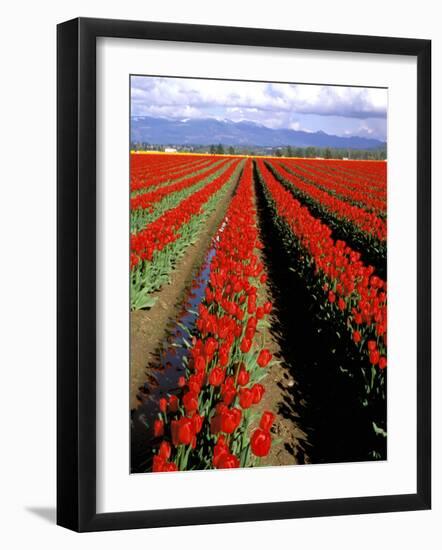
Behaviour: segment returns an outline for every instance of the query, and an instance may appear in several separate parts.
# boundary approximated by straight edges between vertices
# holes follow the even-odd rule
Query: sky
[[[344,136],[357,136],[374,138],[386,141],[387,125],[387,99],[388,93],[386,89],[298,84],[284,84],[238,81],[140,76],[131,76],[131,116],[147,116],[183,119],[206,118],[224,119],[235,122],[247,120],[272,128],[288,128],[310,132],[323,131],[329,134]]]

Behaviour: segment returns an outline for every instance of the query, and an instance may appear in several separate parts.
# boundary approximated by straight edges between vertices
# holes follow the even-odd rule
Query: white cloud
[[[235,122],[247,120],[275,128],[289,128],[316,131],[317,119],[313,128],[307,124],[308,117],[322,117],[326,130],[334,116],[352,120],[351,133],[355,134],[356,120],[361,122],[358,132],[368,135],[382,135],[381,127],[385,127],[387,104],[387,91],[382,89],[292,84],[258,83],[254,82],[136,76],[132,77],[131,98],[132,115],[163,116],[173,118],[226,118]],[[339,128],[341,135],[345,132]]]

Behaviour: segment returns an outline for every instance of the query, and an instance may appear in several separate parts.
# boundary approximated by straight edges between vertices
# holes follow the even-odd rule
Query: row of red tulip
[[[213,156],[209,158],[205,157],[191,155],[187,156],[178,155],[150,154],[145,154],[133,153],[130,158],[131,162],[130,170],[131,174],[131,192],[136,191],[165,183],[193,172],[209,165],[216,160]]]
[[[178,239],[180,235],[180,228],[194,216],[198,214],[205,203],[229,181],[237,168],[240,161],[238,160],[229,166],[229,168],[207,185],[181,202],[174,208],[168,210],[161,216],[137,233],[131,235],[131,266],[132,270],[141,260],[152,261],[155,251],[160,251],[167,245]]]
[[[269,162],[273,169],[288,182],[292,185],[295,190],[300,192],[317,203],[323,208],[325,207],[330,213],[344,221],[350,221],[357,228],[381,241],[385,241],[387,236],[387,226],[386,221],[375,214],[339,198],[323,190],[313,183],[309,183],[290,172],[281,164],[273,162]]]
[[[351,249],[344,241],[333,241],[329,227],[311,214],[273,175],[262,160],[258,160],[258,169],[267,192],[274,204],[277,215],[285,224],[295,238],[307,262],[311,262],[315,272],[317,286],[321,288],[324,303],[345,319],[345,325],[349,330],[354,342],[363,349],[372,365],[376,365],[381,369],[386,368],[387,322],[387,283],[373,274],[373,267],[364,265],[360,258],[360,254]]]
[[[385,214],[387,205],[386,198],[386,185],[374,185],[370,182],[361,180],[357,175],[353,175],[341,173],[337,170],[322,164],[305,163],[300,160],[293,161],[289,160],[288,162],[282,161],[282,165],[297,176],[305,179],[309,182],[334,195],[341,199],[356,205],[365,210],[373,211],[379,214]]]
[[[260,381],[263,377],[263,370],[271,363],[272,354],[258,343],[258,337],[265,319],[271,311],[271,302],[265,302],[258,291],[267,278],[257,250],[261,247],[256,226],[256,211],[254,207],[252,165],[249,159],[244,170],[236,193],[228,209],[225,219],[214,241],[215,252],[210,265],[210,274],[203,301],[200,305],[189,354],[189,360],[184,376],[179,380],[180,394],[160,398],[158,417],[154,425],[154,434],[157,438],[157,451],[153,460],[153,471],[159,472],[191,469],[230,468],[255,465],[256,457],[268,456],[273,438],[270,432],[274,419],[273,413],[265,411],[256,427],[251,432],[251,408],[260,402],[265,390]]]
[[[203,179],[208,178],[232,161],[224,160],[220,163],[211,163],[201,171],[201,167],[195,175],[195,168],[192,172],[180,177],[178,182],[173,182],[167,186],[157,187],[152,191],[139,194],[131,198],[130,203],[131,211],[139,209],[153,209],[155,204],[161,200],[166,196],[183,190],[191,187]]]
[[[337,171],[345,174],[349,174],[352,178],[357,179],[363,185],[369,183],[381,187],[386,190],[387,172],[387,163],[384,161],[353,161],[349,162],[340,160],[333,163],[333,168]],[[331,162],[325,162],[324,166],[332,166]]]

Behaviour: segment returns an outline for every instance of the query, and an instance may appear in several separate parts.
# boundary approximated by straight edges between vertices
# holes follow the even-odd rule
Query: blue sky
[[[284,84],[178,78],[134,76],[131,79],[131,116],[149,116],[184,119],[201,118],[226,119],[235,122],[247,120],[272,128],[287,128],[312,132],[321,130],[327,133],[342,136],[354,135],[386,140],[387,124],[387,90],[383,89],[299,84]]]

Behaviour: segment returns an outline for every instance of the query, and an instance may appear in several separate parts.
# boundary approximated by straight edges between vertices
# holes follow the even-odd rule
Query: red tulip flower
[[[242,340],[240,348],[243,353],[247,353],[250,350],[252,342],[249,338],[246,337]]]
[[[178,400],[177,396],[172,394],[169,398],[169,406],[170,410],[172,413],[177,412],[179,404],[179,400]]]
[[[201,430],[203,424],[204,418],[196,412],[195,412],[191,418],[193,430],[195,434],[198,434]]]
[[[252,393],[253,400],[253,404],[258,404],[261,400],[265,392],[265,390],[264,386],[258,383],[253,385],[251,389]]]
[[[156,419],[154,422],[154,435],[155,437],[159,437],[163,436],[164,432],[164,424],[162,420]]]
[[[181,419],[176,421],[172,421],[171,425],[172,439],[173,445],[177,446],[180,444],[189,445],[191,442],[194,435],[192,422],[189,418],[183,417]]]
[[[242,417],[241,410],[236,408],[231,408],[233,409],[228,409],[221,413],[221,431],[229,434],[234,432],[239,425]]]
[[[171,452],[171,448],[170,444],[166,441],[162,441],[159,448],[158,456],[160,456],[166,460],[170,459]]]
[[[224,371],[221,367],[216,367],[211,370],[211,371],[209,375],[209,383],[213,386],[219,386],[223,383],[225,375]]]
[[[272,355],[268,349],[264,349],[260,351],[257,361],[258,365],[262,368],[266,367],[270,361],[272,357]]]
[[[165,398],[160,398],[159,403],[159,407],[161,412],[166,413],[167,409],[167,399]]]
[[[269,411],[265,411],[262,415],[260,422],[260,427],[262,430],[269,431],[272,426],[275,419],[275,415],[271,412]]]
[[[240,405],[243,409],[247,409],[250,408],[253,403],[253,394],[251,390],[251,389],[246,388],[242,388],[239,393],[239,401]]]
[[[183,402],[184,407],[187,414],[190,414],[198,409],[198,396],[195,392],[191,391],[189,391],[184,395],[182,400]]]
[[[238,373],[237,381],[240,386],[244,386],[248,383],[250,379],[250,375],[244,367],[241,367]]]
[[[233,454],[227,453],[222,453],[217,462],[217,468],[222,469],[238,468],[240,464],[239,459],[235,456]]]
[[[378,350],[374,350],[369,352],[369,359],[371,364],[374,365],[378,364],[380,359],[380,354]]]
[[[367,346],[369,351],[373,351],[376,350],[377,346],[376,341],[374,340],[370,340],[367,342]]]
[[[270,450],[271,446],[271,437],[269,432],[258,428],[253,433],[251,437],[251,449],[253,454],[258,457],[263,457],[267,456]]]

